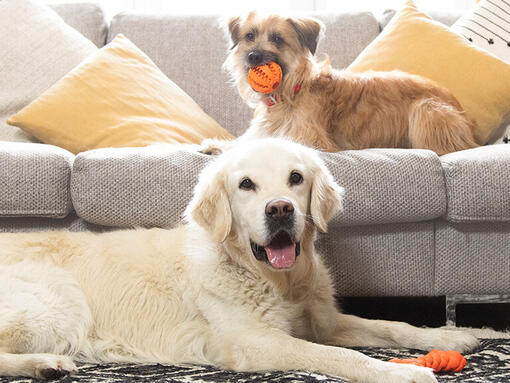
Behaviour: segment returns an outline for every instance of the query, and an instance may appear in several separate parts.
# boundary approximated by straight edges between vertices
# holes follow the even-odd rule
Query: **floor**
[[[344,312],[372,319],[379,319],[404,321],[417,326],[438,327],[445,325],[445,297],[417,297],[394,298],[390,297],[344,297],[338,300]],[[510,330],[510,303],[504,303],[500,304],[461,304],[457,306],[457,326],[479,328],[487,326],[497,330]]]

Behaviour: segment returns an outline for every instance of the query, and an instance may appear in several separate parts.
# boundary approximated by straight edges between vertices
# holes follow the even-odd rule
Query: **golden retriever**
[[[236,85],[242,98],[256,110],[249,129],[240,138],[245,139],[269,136],[284,136],[308,146],[331,152],[369,148],[417,148],[434,150],[438,155],[479,146],[474,134],[475,122],[466,115],[458,101],[447,89],[428,79],[398,71],[357,73],[333,70],[326,59],[323,63],[318,63],[314,56],[324,26],[319,21],[311,18],[292,18],[275,15],[265,16],[254,11],[243,17],[239,16],[231,18],[228,22],[228,31],[232,46],[225,63],[225,67]],[[256,92],[249,86],[248,73],[250,68],[275,61],[282,68],[283,76],[280,86],[269,95]],[[204,144],[203,152],[215,154],[230,146],[232,142],[221,142],[208,140]]]
[[[238,371],[286,370],[310,370],[363,382],[436,382],[431,370],[415,366],[395,364],[370,358],[356,351],[336,346],[392,346],[425,349],[437,348],[467,351],[477,346],[477,339],[463,332],[416,328],[403,323],[368,320],[341,313],[336,307],[331,279],[320,256],[313,250],[316,231],[326,231],[328,222],[340,208],[342,191],[314,150],[272,137],[238,145],[217,158],[204,169],[185,214],[187,223],[171,230],[163,229],[126,230],[107,233],[73,232],[17,233],[0,235],[0,375],[24,375],[42,378],[53,378],[76,371],[73,360],[92,362],[143,362],[205,364]]]

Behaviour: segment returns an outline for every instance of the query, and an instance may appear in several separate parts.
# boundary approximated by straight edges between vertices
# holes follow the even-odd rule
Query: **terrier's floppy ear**
[[[185,216],[188,222],[194,221],[205,230],[212,234],[213,238],[219,242],[223,242],[231,231],[232,223],[232,215],[230,205],[221,170],[216,166],[212,165],[202,171],[199,182],[195,187],[193,197],[185,212]]]
[[[329,171],[321,161],[318,167],[315,171],[315,176],[312,185],[311,191],[310,212],[314,225],[322,232],[327,232],[327,225],[330,220],[342,207],[342,197],[344,193],[344,189],[337,184]]]
[[[230,38],[232,42],[232,44],[231,49],[232,49],[239,43],[240,39],[240,27],[241,19],[239,16],[229,17],[227,24],[226,22],[226,29]]]
[[[315,19],[309,18],[289,18],[288,21],[296,32],[299,41],[303,48],[308,49],[313,55],[316,51],[318,43],[321,37],[321,32],[324,28],[323,24],[319,21]]]

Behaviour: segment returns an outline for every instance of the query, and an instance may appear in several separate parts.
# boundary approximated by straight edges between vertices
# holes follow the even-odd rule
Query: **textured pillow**
[[[46,143],[56,145],[75,153],[96,148],[145,146],[161,142],[172,143],[199,143],[205,138],[232,138],[232,136],[203,111],[187,94],[163,74],[149,58],[124,36],[118,35],[113,41],[88,58],[60,80],[33,102],[8,120],[8,123],[19,127]]]
[[[467,13],[452,25],[451,30],[463,36],[475,45],[490,52],[505,62],[510,63],[510,2],[506,0],[483,0],[478,3],[474,9]]]
[[[484,143],[501,124],[510,110],[510,66],[487,52],[470,44],[466,39],[451,31],[445,26],[432,20],[429,16],[417,10],[412,1],[408,1],[405,7],[399,11],[381,33],[358,57],[347,69],[358,73],[369,70],[389,71],[396,69],[430,78],[449,89],[458,100],[469,115],[476,120],[478,127],[474,133],[479,143]]]
[[[53,11],[48,7],[31,0],[0,0],[0,24],[1,28],[0,41],[0,140],[9,141],[28,141],[29,137],[16,128],[9,126],[5,123],[7,118],[27,105],[77,65],[89,55],[97,51],[96,46],[77,31],[69,26]]]
[[[506,0],[481,0],[473,10],[467,13],[452,25],[451,30],[461,35],[478,47],[484,49],[493,54],[502,60],[510,64],[510,1]],[[499,131],[490,141],[492,143],[503,143],[504,137],[510,138],[510,124],[503,132]]]

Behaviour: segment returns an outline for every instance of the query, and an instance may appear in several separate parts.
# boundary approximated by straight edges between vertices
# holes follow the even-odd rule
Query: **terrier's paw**
[[[35,371],[34,376],[39,379],[52,380],[58,379],[64,376],[69,375],[75,374],[77,371],[77,367],[69,356],[53,355],[41,355],[36,358],[40,359],[35,362]]]
[[[215,139],[206,139],[204,140],[203,140],[199,147],[198,151],[203,154],[210,155],[219,155],[223,153],[224,151],[224,145],[221,144],[225,142]]]

